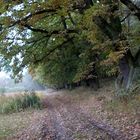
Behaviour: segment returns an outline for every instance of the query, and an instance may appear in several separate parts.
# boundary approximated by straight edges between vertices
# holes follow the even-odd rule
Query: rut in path
[[[131,139],[125,137],[122,133],[113,129],[109,126],[101,122],[97,122],[91,114],[90,116],[90,112],[87,111],[82,108],[78,102],[78,101],[74,102],[72,98],[66,97],[68,99],[66,99],[62,96],[54,95],[56,96],[47,96],[44,100],[44,104],[47,108],[43,110],[43,113],[39,114],[42,116],[37,116],[37,120],[36,120],[24,131],[20,134],[14,138],[7,140],[129,140]]]
[[[89,115],[78,106],[74,105],[70,103],[65,102],[61,97],[47,97],[47,99],[45,99],[45,103],[47,107],[49,116],[50,117],[50,121],[51,129],[53,129],[48,131],[50,131],[49,134],[51,133],[51,137],[48,138],[48,133],[44,133],[44,135],[42,138],[42,140],[47,140],[45,139],[52,140],[128,140],[128,138],[127,138],[119,132],[100,122],[100,123],[97,122]],[[48,125],[46,125],[45,127],[44,125],[43,132],[45,129],[48,130]]]

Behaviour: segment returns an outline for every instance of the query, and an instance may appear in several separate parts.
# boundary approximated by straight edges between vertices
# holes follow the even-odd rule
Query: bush
[[[30,108],[41,109],[42,105],[41,104],[41,99],[37,96],[35,92],[26,92],[23,94],[12,97],[10,97],[2,96],[0,102],[0,112],[1,114],[6,113],[11,113],[23,111],[26,109]]]

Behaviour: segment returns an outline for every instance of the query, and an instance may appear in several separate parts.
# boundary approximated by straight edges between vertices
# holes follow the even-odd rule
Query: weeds
[[[0,112],[1,114],[5,114],[6,112],[6,114],[11,113],[23,111],[26,109],[31,108],[40,109],[42,107],[41,103],[41,99],[37,96],[35,92],[25,92],[24,94],[18,95],[13,97],[1,96],[0,103]]]
[[[107,101],[105,105],[107,108],[108,109],[113,111],[114,109],[114,111],[129,112],[129,113],[131,112],[135,112],[136,114],[140,112],[140,96],[139,94],[135,94],[133,95],[126,95],[110,100],[112,101]]]

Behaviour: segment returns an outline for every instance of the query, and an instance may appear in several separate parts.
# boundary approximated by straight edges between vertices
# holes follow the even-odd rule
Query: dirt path
[[[46,109],[44,115],[40,116],[39,115],[40,119],[38,120],[32,125],[23,133],[18,137],[18,140],[129,140],[122,133],[113,129],[106,125],[101,122],[98,122],[90,115],[91,114],[82,108],[81,108],[78,102],[74,102],[71,98],[68,98],[64,99],[63,96],[57,95],[54,96],[48,96],[44,101],[45,106],[46,104]]]
[[[55,140],[75,140],[87,140],[118,140],[122,139],[123,140],[128,139],[119,132],[100,122],[96,122],[90,115],[89,113],[79,107],[79,105],[75,104],[70,103],[72,102],[66,101],[60,97],[53,97],[49,99],[46,99],[46,104],[48,107],[48,111],[51,117],[52,116],[53,116],[52,119],[53,124],[56,134]]]

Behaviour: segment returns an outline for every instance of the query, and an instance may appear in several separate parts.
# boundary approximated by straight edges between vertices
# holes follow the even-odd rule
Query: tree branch
[[[138,17],[139,21],[140,19],[140,8],[136,5],[130,0],[120,0],[123,4],[127,6],[134,15]]]
[[[74,29],[76,30],[72,29],[67,29],[65,32],[61,30],[57,30],[51,31],[50,32],[46,30],[37,28],[33,28],[33,27],[27,24],[22,24],[23,27],[25,27],[30,30],[34,32],[37,32],[49,34],[47,35],[49,36],[53,34],[57,34],[68,33],[78,33],[78,30]]]
[[[121,21],[122,22],[124,22],[131,14],[132,13],[128,13]]]
[[[36,60],[32,63],[37,64],[40,62],[41,62],[54,52],[56,50],[70,41],[73,40],[74,37],[70,37],[72,38],[69,38],[66,40],[61,44],[57,46],[51,50],[45,55],[41,58],[37,60]]]
[[[49,12],[49,13],[52,12],[50,13],[55,12],[56,12],[56,8],[55,10],[53,9],[46,9],[44,10],[40,10],[34,13],[32,13],[19,20],[16,21],[9,26],[9,28],[15,26],[15,25],[20,23],[23,22],[24,22],[36,15],[37,15]]]

